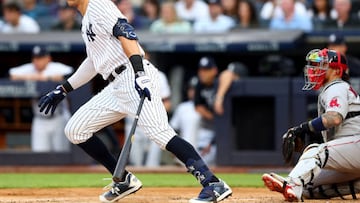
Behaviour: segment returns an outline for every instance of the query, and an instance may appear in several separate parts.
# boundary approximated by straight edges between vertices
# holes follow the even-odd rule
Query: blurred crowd
[[[274,29],[299,29],[307,32],[315,30],[330,29],[355,29],[360,27],[360,1],[354,0],[112,0],[123,14],[127,17],[129,22],[138,30],[149,30],[156,33],[220,33],[229,31],[253,28]],[[0,33],[37,33],[43,31],[59,30],[66,31],[79,30],[81,23],[81,19],[77,11],[66,4],[66,0],[0,0],[1,4],[0,23]]]

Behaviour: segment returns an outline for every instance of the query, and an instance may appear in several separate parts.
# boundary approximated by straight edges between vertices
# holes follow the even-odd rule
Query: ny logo
[[[92,24],[89,24],[86,30],[86,34],[88,39],[88,41],[92,41],[92,42],[96,39],[94,37],[97,35],[93,32],[92,28]]]

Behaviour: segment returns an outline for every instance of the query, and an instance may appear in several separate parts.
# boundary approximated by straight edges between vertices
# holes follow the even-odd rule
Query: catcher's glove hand
[[[293,157],[294,152],[300,152],[304,149],[305,145],[305,134],[309,132],[308,123],[304,123],[299,126],[292,128],[291,128],[283,135],[282,152],[282,153],[285,163],[290,163]]]

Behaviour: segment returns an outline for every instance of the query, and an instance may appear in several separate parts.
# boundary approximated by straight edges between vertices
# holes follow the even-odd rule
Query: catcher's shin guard
[[[321,170],[325,165],[327,161],[328,157],[328,150],[325,145],[321,144],[322,145],[316,144],[312,144],[305,148],[304,152],[300,158],[298,162],[291,172],[290,171],[289,177],[296,179],[300,179],[303,185],[305,186],[310,183],[312,183],[313,179],[319,174]]]

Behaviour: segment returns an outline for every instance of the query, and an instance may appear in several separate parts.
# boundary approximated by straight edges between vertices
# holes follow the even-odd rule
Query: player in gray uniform
[[[304,69],[305,79],[305,85],[302,90],[319,90],[321,91],[318,97],[318,117],[288,130],[292,135],[301,137],[310,136],[312,132],[321,132],[325,143],[319,144],[311,144],[306,147],[298,162],[287,177],[284,178],[274,173],[266,174],[262,176],[264,183],[270,190],[282,193],[286,201],[298,201],[304,198],[325,198],[340,197],[351,194],[356,198],[356,193],[360,193],[360,156],[356,156],[360,153],[360,100],[359,96],[349,83],[348,69],[345,56],[333,50],[323,49],[316,49],[309,52],[306,57],[307,64]]]
[[[111,0],[67,0],[68,4],[77,8],[83,17],[81,31],[86,47],[87,57],[72,76],[64,83],[43,97],[39,103],[40,111],[53,112],[60,101],[71,91],[78,88],[88,82],[98,73],[106,80],[110,81],[109,85],[78,109],[70,119],[65,128],[65,132],[69,140],[80,147],[93,158],[106,167],[109,172],[113,175],[117,161],[110,153],[104,144],[98,137],[92,135],[97,131],[122,119],[127,115],[135,116],[140,100],[139,94],[146,97],[138,123],[146,135],[163,149],[170,151],[180,160],[184,163],[190,173],[194,175],[203,187],[198,197],[190,200],[190,202],[206,202],[221,201],[233,193],[226,183],[215,176],[201,158],[192,145],[180,138],[169,125],[167,115],[159,93],[159,78],[158,70],[148,60],[144,59],[144,52],[138,42],[138,38],[132,26],[128,23],[126,18],[119,10]],[[114,179],[110,186],[110,190],[99,196],[101,202],[114,202],[140,189],[143,184],[131,173],[126,170],[121,180]]]

